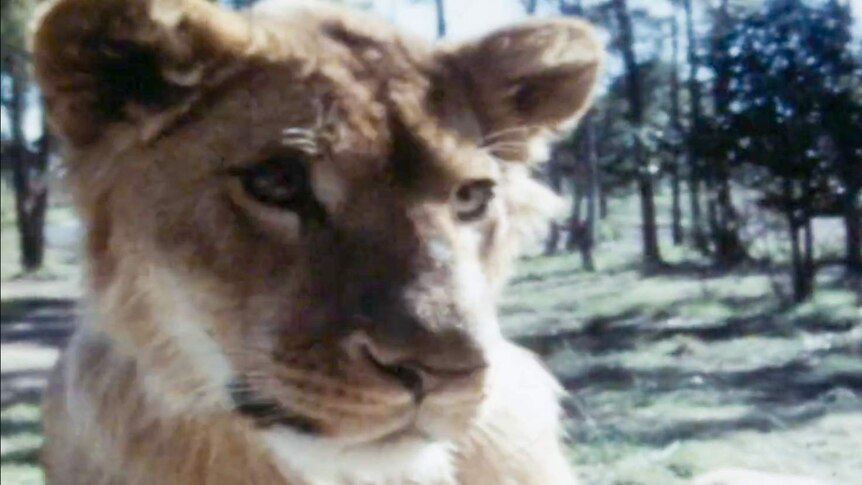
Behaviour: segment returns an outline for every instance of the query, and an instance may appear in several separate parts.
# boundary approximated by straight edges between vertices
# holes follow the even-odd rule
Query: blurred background
[[[566,403],[572,455],[587,485],[678,484],[706,470],[733,466],[810,476],[836,484],[859,483],[862,469],[862,201],[862,0],[358,0],[344,3],[376,12],[414,34],[430,39],[465,39],[531,16],[583,15],[599,26],[610,56],[594,107],[574,134],[557,145],[541,176],[571,203],[568,215],[554,222],[524,259],[501,309],[506,333],[542,355],[570,392]],[[46,375],[75,324],[77,301],[81,295],[80,225],[63,189],[62,151],[47,130],[24,39],[36,0],[2,0],[2,308],[2,422],[0,457],[3,485],[42,484],[37,455],[41,441],[38,404]],[[225,1],[229,8],[242,8],[254,1]]]

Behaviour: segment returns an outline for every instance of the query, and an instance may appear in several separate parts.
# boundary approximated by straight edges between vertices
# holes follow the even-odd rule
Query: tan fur
[[[588,106],[601,55],[591,27],[579,20],[543,20],[500,31],[472,43],[433,48],[399,34],[372,17],[322,4],[283,8],[271,4],[237,15],[200,0],[60,0],[45,10],[33,38],[36,71],[55,129],[67,140],[68,179],[86,227],[90,292],[85,321],[55,372],[45,402],[46,445],[43,456],[49,483],[69,485],[117,484],[448,485],[560,485],[574,483],[561,446],[557,384],[532,356],[503,340],[497,327],[496,303],[521,237],[548,209],[553,197],[530,178],[531,149],[576,120]],[[275,207],[247,185],[252,168],[273,167],[306,173],[307,190]],[[494,196],[470,219],[459,194],[478,185],[494,184]]]

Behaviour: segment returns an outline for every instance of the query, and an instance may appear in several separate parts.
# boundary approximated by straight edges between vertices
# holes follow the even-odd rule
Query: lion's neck
[[[455,485],[455,446],[448,443],[420,443],[391,446],[344,447],[337,444],[305,437],[283,430],[267,432],[266,441],[278,464],[288,475],[296,470],[308,485],[402,485],[408,483],[412,485]]]
[[[128,485],[186,485],[191,483],[211,485],[233,485],[239,483],[264,483],[276,485],[315,485],[288,478],[275,465],[270,453],[262,445],[255,430],[242,419],[228,412],[206,412],[185,416],[165,415],[163,406],[152,399],[146,391],[139,366],[116,350],[110,338],[82,329],[71,344],[62,370],[64,391],[62,402],[48,402],[49,418],[74,423],[70,435],[65,437],[70,443],[88,443],[85,457],[67,458],[67,472],[72,471],[68,483],[75,485],[86,483],[122,483]],[[54,476],[63,476],[63,464],[54,467]]]

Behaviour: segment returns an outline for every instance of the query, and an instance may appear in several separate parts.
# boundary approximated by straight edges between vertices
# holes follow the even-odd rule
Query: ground
[[[862,474],[862,313],[858,296],[841,281],[839,269],[824,269],[815,300],[799,306],[786,305],[775,293],[781,283],[766,265],[754,265],[731,272],[715,271],[693,253],[666,248],[668,267],[646,278],[637,269],[637,245],[610,230],[635,211],[621,203],[603,231],[604,241],[597,255],[598,273],[583,272],[576,256],[532,257],[524,260],[501,309],[505,328],[510,335],[541,354],[569,391],[566,403],[572,457],[587,485],[671,485],[687,483],[690,477],[714,468],[743,467],[816,477],[837,485],[856,483]],[[80,277],[76,258],[69,244],[75,225],[65,207],[52,210],[49,235],[52,251],[47,271],[25,278],[15,276],[17,252],[11,226],[7,191],[3,198],[2,305],[0,312],[2,343],[2,436],[0,442],[2,485],[42,484],[37,462],[40,443],[38,399],[47,373],[74,324]]]
[[[594,275],[578,271],[573,257],[530,260],[503,308],[508,331],[542,354],[567,388],[573,458],[588,485],[678,484],[713,468],[742,467],[816,477],[837,485],[857,483],[862,473],[862,312],[852,292],[823,280],[816,300],[801,306],[782,308],[773,298],[769,277],[756,271],[721,274],[690,267],[645,279],[626,265]]]

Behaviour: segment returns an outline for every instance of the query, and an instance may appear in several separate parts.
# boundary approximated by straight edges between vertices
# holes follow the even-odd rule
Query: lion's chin
[[[310,484],[323,483],[337,485],[359,483],[420,483],[445,484],[454,483],[454,471],[451,455],[454,447],[451,442],[434,438],[426,432],[411,426],[366,443],[346,445],[330,438],[309,437],[287,429],[276,429],[268,431],[265,439],[283,473],[289,477],[295,477]]]

